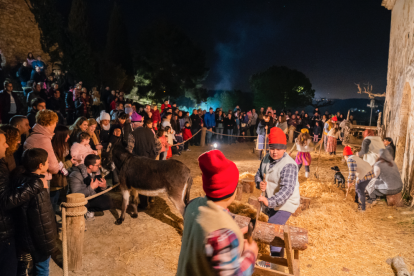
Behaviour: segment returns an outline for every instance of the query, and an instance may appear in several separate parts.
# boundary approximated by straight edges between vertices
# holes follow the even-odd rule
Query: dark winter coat
[[[150,129],[142,127],[137,127],[132,133],[133,137],[134,135],[135,143],[133,153],[139,156],[146,157],[153,159],[155,159],[157,155],[156,147],[155,143],[154,134]]]
[[[82,98],[77,98],[74,103],[75,107],[75,112],[76,117],[80,117],[83,116],[88,117],[87,111],[87,107],[85,106],[86,102],[87,101],[83,101]]]
[[[230,120],[227,116],[223,121],[224,121],[223,124],[224,122],[224,127],[227,131],[229,128],[230,130],[234,128],[236,123],[235,122],[234,118],[232,117]]]
[[[7,91],[3,90],[1,91],[0,92],[0,114],[1,118],[8,115],[7,114],[10,112],[10,100],[11,102],[10,95]],[[11,92],[11,94],[13,97],[15,101],[16,105],[16,114],[21,114],[23,111],[23,106],[20,100],[15,92]],[[3,122],[3,124],[7,124],[10,122]]]
[[[99,138],[100,142],[101,140],[101,145],[102,145],[104,149],[106,149],[110,140],[111,134],[110,129],[108,130],[103,129],[99,124],[98,125],[95,132]]]
[[[65,95],[65,99],[66,111],[73,111],[75,108],[73,98],[73,93],[72,91],[68,91]]]
[[[15,210],[16,218],[16,242],[19,248],[30,253],[35,262],[41,262],[46,260],[56,249],[57,228],[55,221],[55,216],[51,202],[49,193],[47,189],[43,188],[39,193],[30,200]],[[32,173],[16,173],[16,176],[12,179],[13,186],[17,189],[26,185],[38,186],[43,184],[40,176]]]
[[[33,99],[37,98],[41,98],[45,100],[45,101],[47,100],[47,96],[44,90],[43,89],[39,92],[32,91],[28,93],[27,98],[28,112],[30,112],[32,108],[31,104]]]
[[[192,123],[191,126],[192,124],[192,129],[200,129],[201,127],[202,120],[201,119],[199,116],[200,115],[192,114],[190,117]]]
[[[318,135],[318,137],[321,133],[322,129],[320,126],[316,126],[316,124],[313,128],[313,135]]]
[[[31,74],[30,80],[31,80],[35,83],[41,82],[45,82],[46,80],[46,76],[44,72],[40,72],[38,74],[36,71],[32,71]]]
[[[55,111],[55,112],[58,111],[62,114],[62,116],[66,117],[66,109],[65,102],[62,97],[61,97],[57,99],[55,97],[51,97],[47,102],[47,109],[49,109]]]
[[[21,66],[18,71],[19,75],[20,82],[27,82],[29,81],[31,77],[31,73],[32,69],[28,66]]]
[[[29,122],[30,127],[33,128],[34,124],[35,126],[36,121],[36,117],[37,111],[33,109],[32,108],[28,114],[27,113],[27,118]]]
[[[13,189],[10,184],[9,173],[6,163],[4,159],[0,159],[0,243],[9,242],[12,237],[14,236],[15,230],[13,215],[12,210],[13,209],[29,201],[39,193],[43,188],[43,183],[35,182],[30,182],[24,183],[17,189]]]

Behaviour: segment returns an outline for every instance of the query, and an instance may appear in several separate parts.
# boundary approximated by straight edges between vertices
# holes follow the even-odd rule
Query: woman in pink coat
[[[50,110],[41,110],[36,115],[36,123],[33,127],[33,131],[30,135],[26,140],[24,144],[24,150],[34,148],[41,148],[47,151],[48,155],[49,167],[47,174],[45,175],[45,179],[48,183],[52,178],[52,174],[57,174],[61,168],[61,167],[54,153],[51,141],[54,135],[54,130],[58,121],[58,117],[56,113]],[[63,163],[62,166],[63,169]]]

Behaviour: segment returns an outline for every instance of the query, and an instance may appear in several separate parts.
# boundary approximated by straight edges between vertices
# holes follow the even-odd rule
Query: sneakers
[[[87,211],[87,213],[85,215],[85,220],[88,221],[94,221],[95,219],[95,217],[94,212]]]
[[[305,177],[308,178],[309,178],[309,172],[305,172]]]
[[[192,151],[190,149],[186,149],[186,151]]]

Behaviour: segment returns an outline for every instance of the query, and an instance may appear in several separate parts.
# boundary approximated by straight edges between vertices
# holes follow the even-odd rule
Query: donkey
[[[177,160],[164,160],[160,161],[134,155],[125,149],[120,145],[115,145],[102,154],[102,165],[105,169],[112,170],[114,164],[119,173],[120,187],[123,198],[121,216],[116,222],[119,226],[124,221],[130,195],[133,197],[131,205],[133,208],[132,218],[138,218],[138,213],[137,209],[138,201],[138,194],[149,196],[156,196],[162,193],[166,193],[171,201],[181,214],[184,215],[185,207],[189,202],[190,191],[193,181],[190,173],[190,169],[181,162]]]

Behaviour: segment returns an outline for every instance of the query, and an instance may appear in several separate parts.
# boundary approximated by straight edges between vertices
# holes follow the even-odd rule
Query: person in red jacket
[[[154,104],[153,106],[152,115],[151,120],[152,118],[153,126],[154,130],[158,130],[158,123],[160,123],[161,119],[160,112],[159,112],[157,104]]]
[[[163,104],[161,106],[161,112],[163,112],[166,107],[171,108],[171,105],[170,105],[168,100],[165,100]]]
[[[187,123],[186,121],[185,126],[183,130],[183,140],[185,141],[191,138],[192,138],[191,127],[188,121]],[[190,151],[190,149],[188,149],[188,142],[184,143],[184,150],[186,151]]]

